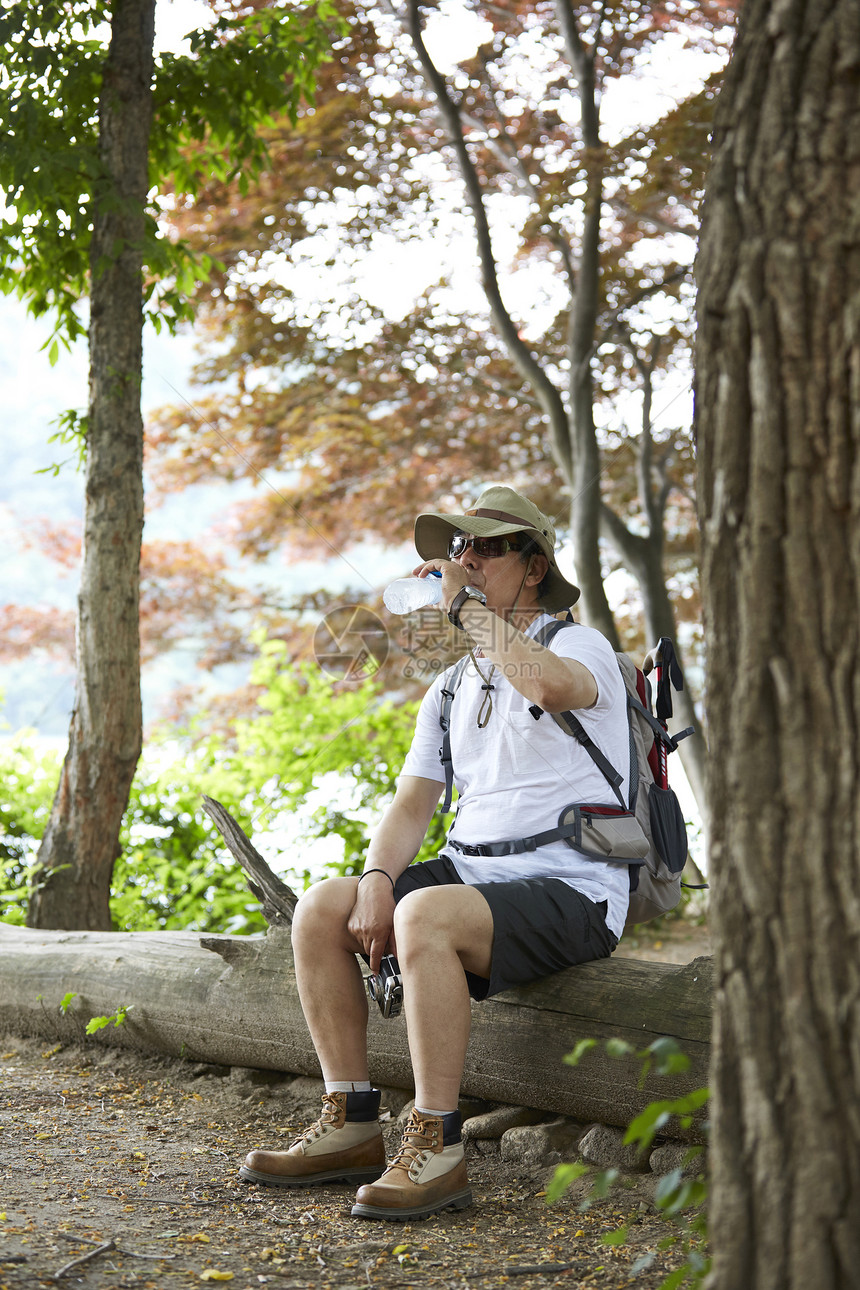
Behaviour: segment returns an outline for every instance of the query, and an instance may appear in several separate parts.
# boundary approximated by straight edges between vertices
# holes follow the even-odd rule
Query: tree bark
[[[93,1041],[202,1061],[319,1076],[321,1071],[299,1004],[288,928],[274,927],[265,937],[200,936],[194,933],[95,933],[43,932],[0,924],[0,1032],[38,1034],[54,1041],[81,1041],[87,1020],[133,1005],[124,1024],[99,1030]],[[472,1031],[462,1085],[464,1094],[623,1127],[653,1099],[680,1097],[706,1083],[710,1021],[710,960],[699,959],[682,967],[623,960],[587,964],[472,1006]],[[374,1008],[367,1033],[371,1075],[378,1084],[413,1088],[404,1017],[383,1020]],[[639,1060],[607,1057],[602,1040],[623,1037],[638,1050],[666,1034],[674,1036],[692,1061],[689,1070],[676,1076],[651,1076],[641,1085]],[[583,1037],[602,1041],[574,1068],[562,1059]],[[676,1122],[667,1127],[666,1135],[703,1141],[701,1118],[687,1130]],[[71,991],[75,994],[65,1015],[59,1012],[59,1002]]]
[[[109,885],[119,846],[119,830],[141,748],[141,718],[138,604],[140,551],[143,520],[141,381],[142,371],[142,249],[147,189],[155,0],[116,0],[112,10],[111,37],[99,107],[101,160],[104,176],[95,207],[91,248],[90,369],[83,560],[77,622],[77,678],[68,749],[40,852],[27,921],[37,927],[109,929]]]
[[[582,214],[583,222],[569,312],[567,355],[569,364],[568,425],[570,467],[566,479],[570,492],[570,518],[576,563],[576,576],[582,592],[581,612],[584,621],[604,634],[615,650],[621,649],[618,632],[606,595],[602,574],[600,542],[602,468],[594,418],[595,381],[593,368],[600,301],[601,259],[601,228],[605,151],[600,134],[599,106],[595,61],[600,35],[599,28],[590,50],[583,43],[576,14],[569,0],[555,0],[556,15],[576,82],[581,118],[583,157],[587,177]]]
[[[713,1041],[713,1190],[710,1213],[714,1253],[710,1290],[833,1290],[856,1286],[860,1261],[860,956],[860,834],[857,796],[860,701],[857,672],[860,583],[860,233],[860,11],[855,0],[748,0],[719,105],[699,260],[697,407],[712,799],[712,928],[715,938],[715,1017]]]

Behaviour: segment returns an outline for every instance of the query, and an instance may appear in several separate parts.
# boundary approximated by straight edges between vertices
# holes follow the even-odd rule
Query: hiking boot
[[[281,1187],[302,1186],[332,1182],[367,1182],[378,1178],[385,1169],[386,1157],[378,1116],[380,1101],[379,1089],[368,1092],[327,1092],[322,1095],[323,1108],[320,1117],[294,1140],[286,1151],[251,1151],[239,1171],[240,1178],[246,1181]]]
[[[413,1108],[405,1128],[401,1147],[381,1178],[360,1188],[351,1212],[354,1217],[399,1220],[422,1219],[447,1209],[462,1209],[472,1204],[472,1195],[467,1180],[463,1145],[461,1140],[459,1111],[440,1117],[425,1117]]]

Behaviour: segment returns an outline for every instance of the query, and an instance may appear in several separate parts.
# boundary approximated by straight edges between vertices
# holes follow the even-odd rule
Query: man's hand
[[[365,862],[365,876],[359,882],[355,902],[348,921],[348,930],[369,959],[372,973],[378,973],[383,953],[397,954],[393,928],[395,906],[393,884],[418,852],[441,794],[443,782],[415,776],[400,775],[394,799],[385,812],[371,839]]]
[[[447,613],[449,607],[454,598],[463,587],[470,584],[470,580],[473,575],[469,569],[464,568],[457,562],[437,558],[422,563],[413,570],[413,575],[419,577],[430,576],[433,571],[439,571],[442,575],[442,598],[436,607],[442,612]]]
[[[393,929],[395,904],[392,883],[383,872],[368,873],[367,878],[359,884],[355,903],[348,922],[348,931],[355,937],[370,961],[370,969],[373,974],[378,974],[382,956],[387,953],[396,954]]]

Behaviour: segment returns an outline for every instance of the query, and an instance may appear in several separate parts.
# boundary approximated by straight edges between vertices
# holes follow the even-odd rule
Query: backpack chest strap
[[[450,718],[452,702],[462,681],[469,656],[465,655],[454,667],[446,685],[441,690],[440,724],[442,731],[442,742],[439,753],[445,778],[445,795],[441,809],[443,814],[450,812],[453,792],[453,766],[450,733]]]

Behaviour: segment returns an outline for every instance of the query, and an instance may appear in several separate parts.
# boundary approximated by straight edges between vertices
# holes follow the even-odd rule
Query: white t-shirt
[[[555,827],[563,809],[573,803],[619,805],[613,791],[584,749],[545,713],[537,720],[529,711],[531,705],[495,668],[491,676],[493,709],[487,726],[478,728],[477,716],[486,692],[470,658],[451,708],[451,744],[454,779],[459,795],[458,810],[448,837],[468,845],[522,838]],[[628,866],[588,859],[560,840],[523,854],[501,857],[470,857],[451,849],[450,856],[465,883],[502,881],[517,877],[559,877],[596,903],[608,901],[607,926],[620,938],[629,902]],[[580,624],[557,631],[549,648],[559,656],[578,660],[590,671],[598,686],[597,704],[576,714],[590,737],[624,779],[621,791],[627,801],[629,769],[629,733],[625,688],[613,650],[601,633]],[[450,669],[435,680],[422,701],[411,746],[401,774],[445,782],[440,753],[442,735],[440,723],[441,691],[450,676]],[[542,614],[525,633],[533,637],[550,618]],[[484,677],[490,672],[490,661],[478,658]]]

